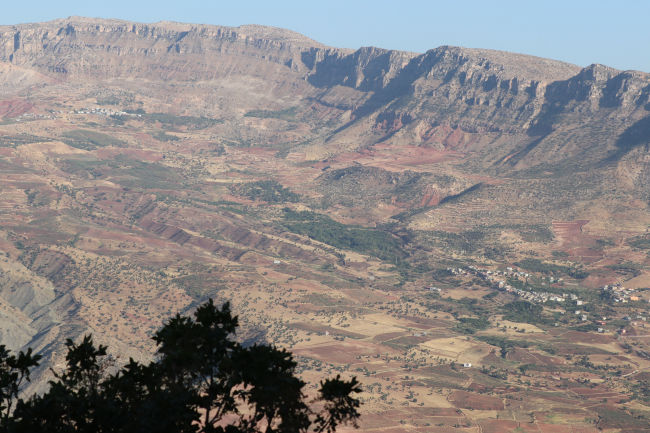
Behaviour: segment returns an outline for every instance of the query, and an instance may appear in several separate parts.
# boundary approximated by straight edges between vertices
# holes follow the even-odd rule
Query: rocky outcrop
[[[614,108],[644,105],[649,102],[650,88],[650,75],[641,72],[631,71],[622,72],[613,68],[601,65],[594,64],[583,69],[576,75],[566,80],[556,82],[549,86],[546,96],[549,101],[556,105],[567,105],[573,103],[586,103],[594,112],[600,108]]]
[[[306,72],[301,53],[310,49],[322,49],[324,46],[295,32],[271,27],[249,25],[236,28],[219,26],[195,25],[166,22],[151,24],[141,24],[118,20],[106,20],[72,17],[45,23],[0,27],[0,61],[15,65],[34,68],[56,78],[89,78],[144,77],[156,79],[209,79],[213,77],[213,73],[199,57],[209,61],[211,56],[235,56],[275,63],[297,72]],[[191,66],[202,65],[201,74],[189,74]],[[147,59],[158,62],[162,59],[168,59],[163,64],[153,65]]]
[[[3,327],[0,331],[0,340],[10,349],[15,351],[26,346],[42,348],[38,338],[60,322],[54,304],[56,297],[54,289],[51,283],[45,279],[34,276],[26,268],[16,268],[0,269],[0,313],[6,320],[1,320]]]
[[[317,87],[329,87],[338,85],[350,87],[364,92],[373,91],[378,91],[385,88],[403,69],[412,59],[418,57],[416,53],[382,49],[373,47],[365,47],[345,56],[339,51],[331,50],[313,49],[303,55],[303,61],[312,71],[308,78],[309,83]]]

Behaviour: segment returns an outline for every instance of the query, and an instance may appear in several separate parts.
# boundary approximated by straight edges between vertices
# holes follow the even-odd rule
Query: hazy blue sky
[[[246,24],[262,24],[292,29],[327,45],[350,48],[371,46],[420,52],[443,45],[450,45],[501,50],[535,55],[564,61],[583,66],[599,63],[621,69],[634,69],[650,72],[650,0],[548,0],[544,1],[522,0],[328,0],[324,1],[264,0],[201,1],[197,0],[31,0],[27,2],[16,1],[3,5],[0,24],[10,24],[45,21],[73,15],[121,19],[149,23],[163,20],[235,26]]]

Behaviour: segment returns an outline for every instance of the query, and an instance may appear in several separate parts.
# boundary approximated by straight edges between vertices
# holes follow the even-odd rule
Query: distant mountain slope
[[[579,155],[597,145],[580,159],[590,164],[621,155],[625,133],[634,135],[635,124],[645,118],[650,101],[650,83],[648,73],[623,72],[596,64],[585,68],[557,61],[499,51],[443,46],[422,54],[366,47],[355,51],[328,47],[293,31],[257,25],[229,27],[168,22],[142,24],[125,21],[73,17],[42,23],[0,27],[0,61],[42,74],[41,84],[47,84],[46,76],[60,82],[118,87],[157,96],[166,109],[234,120],[250,110],[297,108],[296,116],[312,130],[300,146],[309,153],[330,154],[371,145],[378,142],[468,150],[481,155],[474,170],[516,170]],[[604,120],[612,126],[607,137],[594,131]],[[258,140],[265,141],[266,131],[257,131]],[[22,85],[34,85],[34,77],[22,81]],[[564,135],[570,129],[572,140]]]

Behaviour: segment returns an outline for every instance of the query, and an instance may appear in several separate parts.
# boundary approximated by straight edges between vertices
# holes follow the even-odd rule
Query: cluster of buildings
[[[563,302],[569,302],[574,303],[577,307],[583,305],[585,301],[581,300],[577,295],[562,293],[561,295],[547,292],[537,292],[530,289],[524,290],[513,287],[498,277],[517,277],[530,278],[530,274],[507,267],[505,271],[492,271],[485,269],[480,269],[474,266],[469,266],[466,268],[447,268],[453,275],[461,277],[472,276],[477,276],[487,281],[493,282],[495,286],[499,289],[515,295],[520,298],[533,303],[544,303],[548,301]],[[605,291],[611,291],[613,302],[622,303],[641,300],[637,290],[623,287],[619,284],[614,285],[606,285],[601,288]],[[623,320],[629,321],[632,326],[644,326],[647,319],[645,315],[637,315],[635,319],[629,316],[623,317]],[[581,317],[582,322],[588,321],[588,316],[585,312],[578,310],[573,312]],[[563,278],[546,277],[542,277],[542,279],[547,279],[551,284],[555,282],[562,282]],[[440,288],[431,286],[424,289],[435,292],[441,292]],[[601,320],[595,320],[595,324],[603,326],[606,324],[604,316]],[[601,333],[606,331],[603,327],[596,330]],[[625,333],[625,330],[619,330],[620,333]],[[566,314],[563,310],[562,314]]]
[[[601,288],[605,291],[611,291],[613,296],[612,297],[612,301],[619,303],[626,303],[630,301],[638,301],[642,299],[636,294],[636,290],[628,288],[623,287],[619,285],[606,285]]]
[[[559,295],[546,292],[527,291],[510,287],[511,286],[504,286],[505,291],[512,293],[521,298],[530,302],[537,303],[544,303],[548,301],[564,302],[568,299],[575,301],[576,305],[582,305],[583,301],[579,300],[577,296],[572,294],[565,294]]]
[[[30,113],[25,113],[15,118],[16,121],[20,121],[22,117],[23,118],[35,118],[52,119],[61,118],[56,116],[45,115]]]
[[[117,111],[109,109],[103,109],[98,107],[96,108],[85,107],[80,110],[76,111],[68,111],[67,114],[91,114],[107,116],[122,116],[139,117],[143,116],[140,114],[129,113],[122,111]]]
[[[531,302],[541,303],[551,301],[564,302],[567,298],[572,301],[576,301],[577,306],[583,304],[574,294],[569,295],[565,294],[560,295],[544,292],[538,292],[530,290],[523,290],[515,288],[508,284],[504,281],[499,279],[499,277],[517,277],[530,278],[530,274],[507,267],[505,271],[493,271],[485,269],[480,269],[474,266],[468,266],[468,269],[458,268],[447,268],[448,271],[457,276],[466,276],[475,275],[487,281],[493,282],[500,290],[504,290]],[[562,278],[555,279],[554,277],[548,277],[549,283],[562,282]],[[426,287],[431,291],[440,291],[440,289],[433,287]],[[546,280],[546,277],[541,278]]]
[[[50,115],[45,115],[30,113],[25,113],[15,118],[16,121],[20,121],[22,117],[23,118],[30,118],[53,119],[61,118],[61,116],[57,116],[57,114],[91,114],[107,116],[121,116],[138,117],[142,117],[142,114],[126,113],[128,112],[109,110],[111,109],[93,108],[85,107],[80,110],[76,111],[70,111],[52,110]]]

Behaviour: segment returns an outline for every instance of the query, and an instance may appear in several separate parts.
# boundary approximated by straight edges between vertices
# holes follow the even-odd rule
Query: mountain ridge
[[[364,47],[354,50],[328,47],[292,31],[259,25],[232,27],[164,22],[149,24],[133,23],[128,21],[72,17],[43,23],[0,27],[0,61],[76,86],[91,83],[102,86],[110,83],[139,91],[146,88],[152,95],[173,82],[181,87],[164,89],[176,103],[159,102],[160,109],[234,119],[253,109],[307,108],[311,102],[314,113],[335,109],[338,126],[314,132],[313,137],[297,147],[319,154],[327,153],[325,143],[337,149],[348,149],[352,130],[359,148],[377,141],[444,147],[449,139],[440,137],[441,128],[461,129],[464,143],[472,142],[474,134],[490,131],[513,136],[512,145],[495,159],[490,167],[504,169],[500,161],[507,159],[509,168],[515,163],[532,164],[531,159],[521,162],[521,157],[531,151],[520,152],[537,140],[539,131],[557,131],[556,119],[562,118],[584,124],[593,114],[605,116],[607,108],[623,110],[616,121],[622,129],[628,126],[624,118],[640,120],[650,103],[650,83],[648,74],[595,65],[584,68],[564,62],[502,51],[443,46],[419,53]],[[38,75],[25,80],[24,74],[14,82],[19,86],[32,86]],[[534,147],[545,148],[543,139]]]

